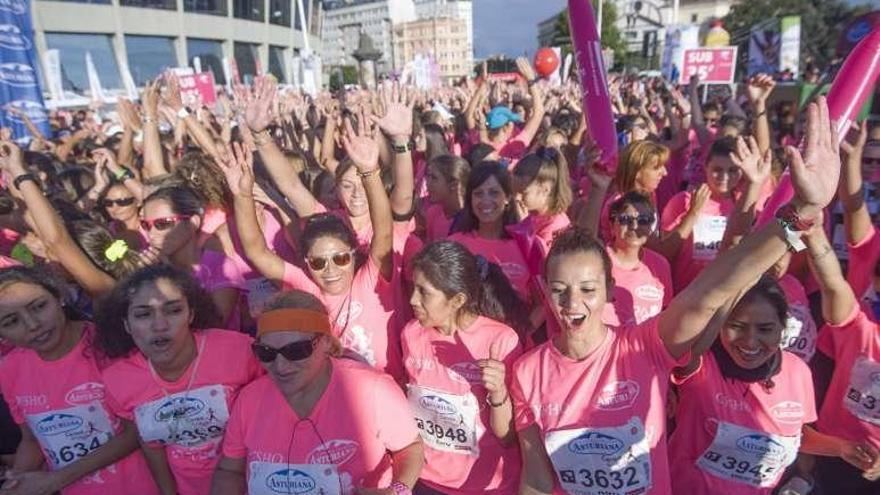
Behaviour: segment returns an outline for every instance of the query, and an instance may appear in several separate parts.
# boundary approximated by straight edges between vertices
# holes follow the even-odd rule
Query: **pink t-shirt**
[[[822,329],[822,333],[828,332],[832,341],[835,365],[834,372],[820,412],[818,428],[821,432],[854,441],[866,441],[876,448],[880,449],[880,383],[876,378],[880,373],[880,334],[877,323],[870,320],[857,304],[851,317],[838,326],[827,326]]]
[[[391,483],[391,461],[389,453],[402,450],[417,440],[419,434],[403,393],[390,377],[355,361],[331,358],[332,370],[329,383],[308,417],[299,418],[268,375],[259,379],[243,389],[232,411],[223,445],[223,456],[235,459],[247,458],[248,495],[273,495],[278,492],[267,489],[270,485],[301,482],[303,486],[324,488],[324,492],[355,493],[356,487],[383,488]]]
[[[673,269],[673,280],[676,292],[679,292],[690,283],[717,254],[725,232],[728,217],[735,210],[735,204],[732,199],[726,198],[718,200],[710,196],[700,213],[691,235],[683,241],[680,249],[672,265]],[[661,230],[669,231],[678,226],[689,210],[692,193],[687,191],[683,191],[672,198],[663,211],[661,219]]]
[[[808,298],[803,286],[797,278],[787,273],[778,282],[785,294],[789,307],[789,312],[785,330],[783,331],[782,348],[794,354],[809,363],[816,351],[818,336],[816,325],[811,312]]]
[[[541,432],[555,472],[554,494],[577,493],[597,494],[602,492],[595,480],[601,478],[609,482],[607,486],[625,492],[671,495],[665,433],[666,421],[665,407],[670,371],[689,361],[689,353],[677,361],[670,356],[658,333],[657,318],[653,318],[634,328],[610,329],[601,345],[583,360],[576,361],[562,355],[551,340],[527,352],[514,365],[511,395],[515,408],[515,424],[519,432],[535,424]],[[628,461],[612,466],[606,456],[608,452],[627,456]],[[586,492],[582,487],[595,488]]]
[[[367,223],[359,230],[353,228],[347,210],[343,209],[339,209],[328,212],[324,206],[320,204],[316,204],[314,214],[325,213],[333,214],[343,220],[353,231],[361,248],[368,250],[371,244],[373,233],[373,228],[371,223]],[[403,253],[408,239],[414,232],[416,228],[415,218],[402,222],[393,222],[393,249],[395,253],[399,254]]]
[[[399,293],[401,288],[399,271],[395,269],[391,280],[385,280],[371,257],[367,256],[367,261],[356,271],[349,291],[336,295],[324,294],[316,283],[299,267],[285,263],[284,280],[285,288],[302,290],[315,296],[323,302],[333,323],[333,333],[340,341],[348,356],[356,358],[397,378],[402,377],[402,367],[400,355],[400,330],[403,321],[398,310],[402,298]]]
[[[482,383],[481,372],[476,360],[490,358],[490,348],[494,345],[500,353],[499,358],[506,364],[508,385],[513,363],[522,353],[517,334],[513,329],[497,321],[480,316],[468,327],[448,337],[433,328],[425,328],[414,319],[402,331],[402,344],[409,401],[424,443],[426,461],[420,480],[445,494],[456,495],[485,493],[496,495],[515,493],[517,489],[521,464],[519,451],[516,445],[504,446],[492,432],[490,420],[490,409],[486,403],[487,392]],[[430,407],[435,404],[449,405],[455,411],[437,411]],[[435,433],[438,429],[456,434],[445,436]]]
[[[866,238],[856,244],[848,244],[849,256],[849,261],[847,273],[847,279],[857,298],[862,299],[873,287],[873,279],[877,263],[880,258],[880,236],[875,226]]]
[[[541,215],[531,214],[523,220],[520,224],[529,234],[534,236],[540,241],[544,254],[548,253],[556,234],[560,231],[565,229],[571,225],[571,221],[565,212],[552,215]]]
[[[605,324],[613,326],[631,326],[639,324],[656,315],[670,303],[673,292],[670,265],[662,255],[646,248],[641,249],[641,259],[635,268],[629,269],[621,266],[610,248],[607,248],[612,264],[612,273],[615,285],[611,303],[605,305],[602,320]]]
[[[3,255],[0,255],[0,268],[6,268],[14,266],[21,266],[21,263],[14,259],[7,257]]]
[[[206,249],[202,251],[202,256],[199,265],[194,268],[194,275],[201,285],[209,294],[214,291],[229,288],[234,288],[239,290],[240,295],[244,293],[247,286],[241,271],[242,267],[240,263],[236,263],[233,259],[221,252]],[[237,330],[241,328],[241,313],[239,303],[235,305],[223,327],[230,329]]]
[[[455,217],[447,217],[444,211],[443,206],[438,203],[435,203],[428,206],[425,211],[426,233],[426,238],[428,242],[446,239],[449,234],[450,228]]]
[[[86,323],[79,343],[65,357],[52,361],[43,361],[35,351],[23,348],[14,349],[0,361],[0,390],[9,407],[12,418],[18,424],[28,426],[41,445],[47,463],[53,470],[62,468],[78,460],[106,443],[121,430],[120,418],[110,408],[94,353],[89,347],[95,331],[92,323]],[[61,491],[65,495],[92,495],[96,493],[116,494],[128,493],[133,485],[138,487],[138,493],[151,494],[159,493],[141,452],[137,450],[114,464],[87,475]]]
[[[180,495],[203,495],[209,492],[214,469],[219,460],[220,446],[233,404],[241,388],[263,374],[263,369],[254,356],[250,347],[252,340],[249,336],[228,330],[207,329],[194,334],[199,354],[176,382],[167,382],[153,372],[148,362],[140,351],[116,361],[104,370],[102,376],[108,390],[108,404],[118,416],[136,422],[141,441],[154,446],[165,446],[166,457],[177,484],[177,490]]]
[[[458,232],[450,235],[448,239],[464,245],[472,254],[483,256],[489,261],[498,265],[502,270],[519,296],[524,301],[529,301],[529,286],[530,274],[527,261],[516,240],[511,238],[497,239],[485,239],[473,232],[464,233]]]
[[[697,495],[711,495],[724,493],[769,495],[786,469],[796,458],[800,443],[802,426],[817,420],[811,371],[806,364],[794,354],[783,352],[780,372],[771,379],[775,385],[767,390],[762,383],[748,383],[723,377],[713,353],[709,352],[702,357],[699,370],[679,382],[679,402],[676,417],[676,428],[670,438],[669,447],[673,492]]]

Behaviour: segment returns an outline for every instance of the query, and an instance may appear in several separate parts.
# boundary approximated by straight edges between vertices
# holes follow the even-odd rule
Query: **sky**
[[[526,50],[532,55],[537,47],[537,23],[562,10],[568,2],[564,0],[473,0],[475,56],[479,59],[487,56],[501,53],[511,56],[521,55]]]

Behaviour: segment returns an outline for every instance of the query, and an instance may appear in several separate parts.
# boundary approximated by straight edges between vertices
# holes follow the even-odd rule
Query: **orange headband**
[[[263,313],[259,318],[257,324],[257,338],[268,333],[293,331],[322,334],[331,334],[331,327],[328,315],[317,311],[302,309],[277,309]]]

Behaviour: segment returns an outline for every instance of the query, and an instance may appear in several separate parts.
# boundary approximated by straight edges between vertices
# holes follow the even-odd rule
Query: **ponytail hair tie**
[[[489,265],[487,259],[481,255],[477,255],[476,258],[478,268],[481,281],[485,281],[488,277]]]
[[[129,249],[127,243],[122,239],[117,239],[104,251],[104,255],[107,260],[111,262],[115,262],[123,258]]]

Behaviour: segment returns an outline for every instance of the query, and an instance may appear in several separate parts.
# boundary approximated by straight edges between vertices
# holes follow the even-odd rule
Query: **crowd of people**
[[[2,495],[244,495],[769,494],[804,485],[821,494],[880,494],[880,336],[878,332],[880,236],[873,221],[880,205],[880,129],[863,122],[841,137],[822,96],[800,109],[773,102],[774,78],[760,74],[741,83],[739,92],[702,101],[699,79],[680,87],[661,78],[614,74],[608,80],[621,150],[617,164],[602,162],[574,81],[555,85],[539,79],[526,59],[517,60],[521,80],[500,82],[487,74],[429,91],[386,80],[377,90],[351,89],[309,97],[263,76],[218,97],[217,106],[185,107],[177,78],[170,72],[145,87],[139,103],[122,99],[114,107],[52,112],[50,136],[19,115],[31,132],[26,144],[13,142],[10,129],[0,129],[0,339]],[[763,212],[783,173],[790,175],[794,198],[776,212]]]

